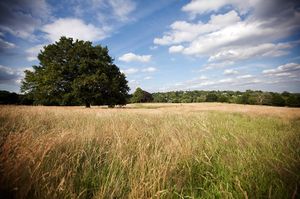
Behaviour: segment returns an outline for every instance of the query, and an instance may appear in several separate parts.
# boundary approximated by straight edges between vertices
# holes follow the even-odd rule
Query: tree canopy
[[[109,56],[107,47],[103,47],[99,45],[93,46],[91,42],[79,40],[73,41],[72,38],[61,37],[59,41],[49,45],[45,46],[38,56],[40,62],[38,66],[33,66],[33,71],[25,70],[25,77],[22,83],[21,90],[33,99],[35,104],[54,105],[73,105],[84,104],[87,108],[91,105],[106,105],[113,106],[117,104],[122,105],[126,104],[126,100],[129,89],[125,75],[121,73],[118,67],[113,63],[113,59]]]
[[[146,91],[145,91],[138,87],[134,93],[133,94],[131,100],[132,103],[140,103],[149,102],[153,101],[153,98],[151,94]]]

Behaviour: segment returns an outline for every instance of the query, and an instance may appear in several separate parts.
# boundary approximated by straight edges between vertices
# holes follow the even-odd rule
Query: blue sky
[[[151,92],[178,90],[244,90],[249,89],[282,92],[283,91],[300,92],[300,2],[295,0],[176,0],[146,1],[130,0],[62,0],[5,0],[0,2],[0,89],[9,91],[20,92],[20,83],[24,75],[23,71],[38,63],[37,55],[45,45],[55,42],[62,36],[91,41],[95,44],[100,44],[109,48],[111,56],[115,59],[115,63],[127,77],[132,92],[138,86]]]

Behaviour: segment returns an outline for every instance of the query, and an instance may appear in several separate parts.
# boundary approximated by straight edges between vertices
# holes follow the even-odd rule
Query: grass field
[[[94,107],[87,109],[82,107],[0,106],[0,186],[2,196],[20,198],[296,198],[300,196],[300,109],[209,103],[201,104],[146,104],[130,105],[125,108],[108,109],[103,107]]]

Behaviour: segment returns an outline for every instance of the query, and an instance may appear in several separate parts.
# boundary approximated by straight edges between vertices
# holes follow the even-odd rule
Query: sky
[[[179,90],[238,90],[243,91],[248,89],[278,92],[287,91],[300,93],[300,1],[294,0],[169,0],[152,1],[147,0],[1,0],[0,5],[0,90],[6,90],[20,93],[21,82],[24,77],[24,70],[29,69],[38,64],[37,56],[44,46],[55,42],[62,36],[93,42],[93,45],[108,46],[110,56],[114,58],[114,62],[126,76],[132,93],[138,86],[149,92],[161,92]]]

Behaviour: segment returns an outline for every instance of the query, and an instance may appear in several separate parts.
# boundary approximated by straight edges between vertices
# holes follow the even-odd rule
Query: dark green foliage
[[[133,94],[130,101],[133,103],[137,103],[152,102],[153,100],[153,98],[151,94],[146,91],[145,91],[138,87],[134,93]]]
[[[272,97],[271,93],[267,92],[264,92],[262,98],[262,105],[272,105]]]
[[[221,102],[228,102],[228,100],[229,100],[227,95],[226,94],[225,92],[224,94],[222,94],[218,97],[218,101]]]
[[[206,102],[214,102],[218,101],[218,96],[214,93],[211,93],[207,94],[206,98]]]
[[[278,93],[274,93],[272,96],[272,105],[279,106],[285,106],[285,101],[283,97],[279,94]]]
[[[31,96],[27,95],[19,94],[19,100],[18,104],[23,105],[33,105],[34,101]]]
[[[250,93],[248,90],[240,96],[239,99],[238,103],[241,104],[249,104],[249,101]]]
[[[152,93],[153,98],[153,102],[164,103],[164,102],[175,103],[182,103],[203,102],[222,102],[244,104],[262,105],[279,106],[283,106],[300,107],[300,94],[296,93],[292,93],[284,92],[282,94],[270,92],[257,91],[247,90],[246,92],[236,91],[174,91],[162,93],[163,92]]]
[[[81,41],[77,40],[74,42],[72,38],[61,37],[59,41],[53,44],[44,47],[44,50],[37,56],[40,62],[40,66],[33,66],[33,71],[25,70],[25,79],[23,80],[21,90],[31,95],[35,104],[52,105],[79,105],[84,104],[88,108],[90,104],[99,105],[113,105],[118,104],[122,105],[126,104],[127,93],[129,89],[125,75],[120,72],[118,67],[113,63],[113,59],[109,56],[107,47],[103,47],[99,45],[93,47],[91,42]]]
[[[285,91],[281,93],[282,97],[287,97],[291,96],[291,93],[290,93],[286,91]]]
[[[18,94],[16,93],[3,90],[0,90],[0,104],[8,105],[9,104],[18,104],[27,105],[31,105],[33,104],[33,100],[31,99],[29,95]]]
[[[155,93],[151,96],[153,96],[153,102],[157,102],[160,103],[158,102],[162,103],[166,103],[167,101],[165,96],[164,93]]]
[[[234,103],[243,104],[262,105],[279,106],[300,107],[300,93],[292,93],[284,92],[280,94],[278,93],[257,91],[247,90],[246,92],[234,91],[174,91],[162,93],[163,92],[153,93],[151,94],[139,88],[138,87],[137,92],[131,95],[127,95],[124,99],[124,103],[128,102],[135,103],[143,102],[170,103],[190,103],[211,101],[212,102],[219,102]],[[30,94],[24,95],[20,95],[6,91],[0,91],[0,100],[1,104],[20,104],[29,105],[36,104],[33,99],[33,96]],[[71,95],[66,97],[69,101],[64,103],[67,105],[78,105],[75,103],[79,103],[76,97]],[[99,104],[103,103],[102,99],[100,98],[94,100],[99,100],[94,104]],[[107,102],[107,106],[108,105],[112,108],[115,104]],[[111,102],[117,101],[112,98]],[[18,99],[16,102],[16,94]],[[13,97],[8,97],[6,96],[15,96]]]
[[[0,104],[18,104],[19,102],[19,98],[18,94],[15,93],[11,93],[7,91],[4,91],[0,90]]]
[[[295,94],[297,95],[289,95],[286,101],[286,105],[289,106],[296,107],[300,107],[300,94]]]

